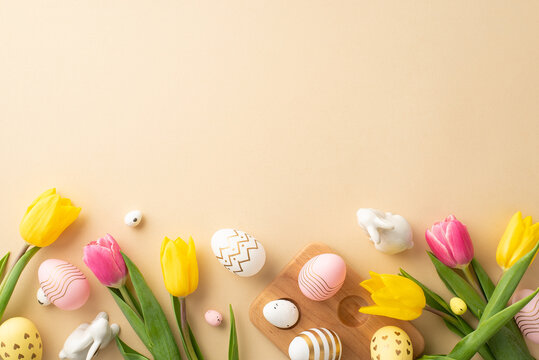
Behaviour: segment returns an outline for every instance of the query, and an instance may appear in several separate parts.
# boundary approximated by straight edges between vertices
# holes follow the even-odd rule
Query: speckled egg
[[[410,338],[404,330],[394,326],[385,326],[376,331],[371,340],[370,346],[371,356],[372,359],[381,360],[413,360],[413,346]]]
[[[515,317],[515,319],[523,335],[532,342],[539,344],[539,295],[536,295],[533,299],[520,310]],[[511,302],[514,303],[532,294],[535,291],[527,289],[516,292]]]
[[[302,332],[292,340],[289,346],[289,356],[291,360],[337,360],[341,359],[342,353],[342,344],[340,338],[334,331],[323,328],[313,328]]]
[[[298,281],[299,287],[302,293],[311,300],[322,301],[329,299],[339,291],[343,284],[346,276],[346,265],[344,261],[339,255],[328,253],[316,256],[309,260],[302,268],[298,277]]]
[[[41,264],[38,271],[38,276],[40,284],[40,290],[38,293],[38,300],[41,293],[46,297],[47,302],[39,301],[45,305],[51,303],[64,310],[74,310],[83,306],[89,298],[90,292],[90,288],[89,283],[85,275],[75,266],[65,261],[56,259],[48,259]]]
[[[280,299],[269,302],[265,305],[263,309],[263,314],[265,319],[270,323],[276,327],[284,329],[291,328],[298,322],[299,318],[299,311],[296,305],[292,302],[288,300],[284,299]]]
[[[40,334],[32,321],[22,317],[17,317],[6,320],[0,327],[0,357],[6,360],[11,359],[18,359],[41,360],[42,356],[43,348]]]
[[[257,274],[265,264],[266,256],[264,248],[261,243],[257,241],[254,237],[242,231],[234,229],[221,229],[214,234],[211,240],[211,245],[213,253],[222,265],[231,272],[242,277],[248,277]]]
[[[215,310],[208,310],[205,314],[205,319],[208,324],[215,327],[219,326],[222,322],[223,318],[222,314]]]

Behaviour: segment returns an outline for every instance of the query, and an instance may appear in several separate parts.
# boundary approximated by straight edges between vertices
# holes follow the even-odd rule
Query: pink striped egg
[[[38,301],[44,305],[52,303],[59,308],[65,310],[74,310],[83,306],[89,298],[90,292],[90,288],[89,283],[85,275],[75,266],[65,261],[56,259],[48,259],[41,264],[38,271],[38,276],[40,284],[40,289],[38,292]],[[45,299],[41,299],[44,295]]]
[[[328,253],[316,256],[309,260],[302,268],[299,275],[298,280],[299,287],[302,293],[311,300],[322,301],[329,299],[339,291],[343,284],[346,276],[346,265],[343,259],[339,255]]]
[[[520,310],[515,317],[515,319],[523,335],[533,342],[539,344],[539,295],[536,295],[533,299]],[[519,291],[513,296],[512,303],[514,303],[532,294],[535,291],[527,289]]]

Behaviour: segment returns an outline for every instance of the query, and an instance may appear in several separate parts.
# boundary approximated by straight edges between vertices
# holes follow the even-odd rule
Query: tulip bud
[[[105,237],[91,242],[84,247],[84,254],[83,261],[95,275],[102,284],[108,287],[119,288],[125,284],[127,273],[127,267],[120,251],[120,247],[115,240],[109,233]]]
[[[468,232],[466,226],[456,219],[455,215],[450,215],[443,221],[435,223],[431,228],[426,230],[425,236],[428,244],[435,256],[444,264],[452,268],[463,268],[467,266],[473,258],[474,254],[473,246]]]

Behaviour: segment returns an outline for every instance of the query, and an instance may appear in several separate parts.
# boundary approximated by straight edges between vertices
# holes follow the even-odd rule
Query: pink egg
[[[299,288],[305,296],[312,300],[319,301],[323,301],[329,299],[339,291],[343,284],[346,276],[346,265],[343,259],[339,255],[328,253],[316,256],[309,260],[301,269],[298,279]]]
[[[212,326],[219,326],[222,322],[223,318],[221,314],[218,311],[214,310],[208,310],[205,314],[205,319],[208,324]]]
[[[533,342],[539,344],[539,295],[537,295],[519,311],[515,317],[515,319],[523,335]],[[512,299],[512,304],[530,295],[535,291],[526,289],[516,292]]]
[[[90,288],[89,283],[85,275],[75,266],[65,261],[56,259],[48,259],[41,264],[38,271],[38,276],[41,289],[49,301],[59,308],[65,310],[74,310],[83,306],[89,298],[90,292]]]

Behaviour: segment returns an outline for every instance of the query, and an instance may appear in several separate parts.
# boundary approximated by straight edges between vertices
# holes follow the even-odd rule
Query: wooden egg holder
[[[414,358],[419,356],[424,351],[424,339],[418,330],[409,322],[378,316],[362,314],[358,312],[359,307],[373,304],[369,293],[358,284],[363,280],[348,264],[346,279],[340,291],[334,296],[326,301],[318,302],[310,300],[301,293],[297,281],[300,270],[307,261],[317,255],[325,253],[336,253],[325,244],[313,243],[304,248],[258,296],[251,305],[249,314],[251,322],[283,352],[288,355],[288,346],[295,336],[301,332],[316,327],[324,327],[335,331],[339,336],[343,345],[342,360],[365,360],[370,359],[370,341],[374,333],[381,327],[390,325],[399,327],[406,331],[412,340],[414,352]],[[300,311],[300,318],[297,324],[289,329],[279,329],[270,324],[263,316],[263,307],[269,302],[278,299],[288,299],[295,303]]]

